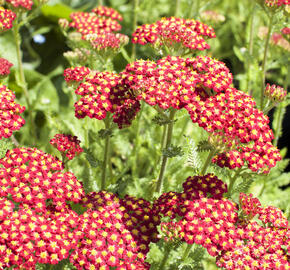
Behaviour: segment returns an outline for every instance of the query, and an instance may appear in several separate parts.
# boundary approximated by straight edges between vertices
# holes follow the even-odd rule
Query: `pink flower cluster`
[[[5,77],[9,75],[10,73],[10,68],[14,65],[8,61],[8,60],[4,58],[0,58],[0,79]]]
[[[12,28],[14,19],[16,18],[16,14],[12,11],[8,9],[4,9],[3,7],[0,7],[0,32],[7,30],[11,28]]]
[[[5,86],[0,84],[0,139],[3,137],[7,138],[11,136],[13,131],[18,130],[24,125],[25,121],[23,118],[21,118],[19,114],[23,113],[25,109],[25,107],[18,104],[14,102],[15,97],[14,93]]]
[[[190,19],[185,19],[172,17],[170,18],[164,18],[157,22],[152,24],[146,24],[138,27],[133,34],[133,43],[138,43],[144,45],[148,43],[153,45],[157,47],[162,46],[166,46],[169,48],[178,44],[181,44],[182,46],[191,50],[204,50],[209,48],[209,45],[206,43],[205,38],[214,38],[215,34],[213,28],[206,25],[196,20]]]
[[[62,134],[57,134],[50,140],[50,144],[54,146],[56,148],[64,155],[70,160],[71,160],[76,156],[74,155],[79,154],[83,152],[83,150],[80,146],[80,141],[76,138],[78,137],[70,135]]]

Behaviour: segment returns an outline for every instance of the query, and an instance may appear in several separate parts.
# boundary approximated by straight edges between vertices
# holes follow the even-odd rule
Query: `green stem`
[[[105,146],[104,151],[103,164],[102,168],[101,185],[101,190],[105,190],[106,186],[107,169],[109,161],[109,156],[110,140],[110,136],[108,133],[105,139]],[[110,117],[107,116],[104,120],[106,130],[110,128]]]
[[[180,8],[180,0],[176,0],[175,5],[174,17],[178,17],[179,16]]]
[[[162,159],[161,167],[160,171],[156,188],[156,190],[154,190],[160,194],[162,190],[163,185],[164,175],[166,169],[167,161],[168,157],[164,155],[163,154]],[[167,132],[165,148],[167,148],[170,146],[171,142],[173,129],[174,123],[174,116],[176,112],[176,110],[174,109],[172,109],[169,116],[170,123],[167,126]]]
[[[262,83],[261,90],[260,103],[260,107],[261,111],[263,109],[264,97],[264,93],[266,77],[266,69],[267,59],[269,48],[270,41],[273,25],[273,21],[274,15],[272,14],[270,14],[269,21],[268,31],[265,43],[264,55],[262,65]]]
[[[232,190],[234,186],[234,184],[242,170],[242,168],[241,168],[237,169],[237,170],[234,175],[230,180],[229,187],[228,185],[228,190],[227,194],[230,196],[232,192]]]
[[[22,62],[21,45],[21,38],[19,30],[20,30],[19,25],[17,22],[13,27],[13,33],[16,49],[18,67],[19,81],[19,86],[22,88],[26,102],[27,106],[27,109],[29,117],[30,130],[33,140],[33,144],[35,144],[36,138],[36,132],[35,125],[32,112],[27,85],[26,81]]]
[[[283,118],[284,115],[286,111],[285,101],[279,104],[277,110],[278,108],[278,114],[277,125],[275,131],[273,145],[277,147],[279,138],[280,136],[282,126]],[[287,74],[284,83],[283,87],[286,91],[287,90],[289,81],[290,79],[290,71],[289,64],[288,62],[287,69]]]
[[[187,258],[190,252],[193,245],[189,244],[187,244],[187,246],[183,254],[181,261],[182,262]]]
[[[216,149],[213,149],[209,154],[203,167],[200,174],[203,175],[205,175],[206,172],[208,167],[209,167],[210,164],[213,157],[216,153]]]
[[[253,56],[253,50],[254,36],[254,32],[255,26],[254,22],[256,7],[256,3],[253,3],[252,12],[251,10],[250,19],[250,26],[249,45],[249,49],[248,47],[249,54],[247,64],[247,72],[246,87],[246,91],[250,93],[250,96],[252,93],[252,89],[248,90],[251,86],[251,60]]]
[[[134,0],[133,13],[133,32],[135,31],[137,27],[137,23],[138,13],[139,0]],[[132,49],[131,58],[133,62],[136,58],[136,43],[133,43],[132,45]]]
[[[140,124],[143,108],[143,106],[141,106],[141,108],[139,112],[138,117],[136,120],[135,137],[135,144],[132,153],[133,158],[132,175],[135,176],[136,176],[136,174],[139,162],[138,155],[139,150],[140,146],[140,135],[139,137],[140,129]]]
[[[164,267],[169,257],[171,249],[171,245],[168,245],[168,243],[165,247],[164,254],[163,258],[158,269],[160,270],[164,270]]]
[[[199,18],[200,8],[200,0],[196,0],[196,3],[194,15],[194,19],[198,19]]]

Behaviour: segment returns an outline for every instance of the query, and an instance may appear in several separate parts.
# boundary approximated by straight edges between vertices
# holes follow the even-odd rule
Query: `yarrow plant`
[[[153,13],[144,2],[134,1],[132,15],[128,13],[130,4],[120,4],[120,11],[101,5],[81,5],[81,1],[71,8],[60,1],[55,5],[46,1],[16,0],[0,1],[0,22],[1,42],[7,39],[7,58],[0,58],[0,136],[0,269],[51,269],[120,270],[211,269],[218,267],[231,270],[241,269],[290,269],[289,253],[290,243],[288,194],[289,176],[282,172],[288,164],[284,150],[280,152],[277,147],[283,118],[289,101],[287,90],[289,80],[285,65],[287,57],[274,59],[275,53],[288,53],[289,27],[277,21],[288,13],[289,0],[261,1],[251,3],[252,13],[247,27],[234,36],[245,48],[225,39],[229,18],[236,21],[241,16],[223,16],[224,12],[208,3],[201,7],[201,1],[194,1],[185,11],[185,1],[176,1],[173,13],[165,17],[167,1],[163,1],[161,10],[158,2]],[[44,75],[47,65],[37,65],[50,41],[50,26],[39,27],[47,19],[56,20],[70,50],[63,53],[67,61],[65,68],[49,64],[49,75]],[[255,40],[255,24],[266,19],[269,23],[262,40]],[[224,45],[228,43],[239,60],[245,64],[245,71],[241,71],[236,59],[231,62],[232,51]],[[43,44],[26,37],[29,33],[43,35]],[[273,108],[274,114],[272,123],[268,114]],[[282,29],[280,33],[273,34],[273,29]],[[0,43],[0,54],[6,57]],[[259,20],[255,20],[257,4]],[[231,29],[242,24],[234,22]],[[15,51],[16,59],[10,51],[10,47]],[[287,76],[284,83],[281,78],[283,74]],[[215,23],[215,29],[206,23]],[[132,18],[132,28],[127,28]],[[245,3],[239,3],[239,8],[244,7]],[[237,5],[233,0],[228,5]],[[36,19],[41,14],[45,19]],[[37,53],[41,46],[42,54]],[[52,150],[59,158],[51,154]]]

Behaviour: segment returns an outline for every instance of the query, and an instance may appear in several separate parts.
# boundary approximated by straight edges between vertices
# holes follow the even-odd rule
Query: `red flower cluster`
[[[285,28],[281,29],[281,33],[287,37],[289,38],[290,36],[290,27],[283,27]]]
[[[127,65],[124,73],[122,74],[126,84],[130,86],[134,91],[138,100],[142,99],[152,106],[157,105],[163,109],[167,109],[171,107],[176,109],[180,109],[198,99],[206,95],[204,88],[209,91],[218,92],[223,91],[228,88],[232,81],[232,76],[229,71],[223,63],[204,56],[202,57],[184,59],[179,57],[168,56],[168,57],[161,59],[156,62],[150,61],[139,60]]]
[[[33,0],[7,0],[6,2],[10,3],[13,7],[17,8],[20,7],[18,8],[23,8],[28,10],[32,10],[31,9],[34,3]]]
[[[77,242],[74,234],[72,230],[78,223],[78,215],[72,211],[68,210],[61,212],[41,215],[30,209],[20,208],[19,210],[8,214],[6,217],[1,220],[0,227],[0,268],[2,269],[12,267],[16,269],[35,269],[36,263],[55,264],[68,257],[70,250],[75,248]]]
[[[121,75],[110,72],[91,72],[86,67],[87,72],[90,76],[84,76],[83,70],[79,69],[80,73],[78,76],[76,68],[66,69],[64,73],[66,77],[66,81],[72,81],[75,77],[77,82],[83,77],[83,82],[78,87],[75,92],[77,94],[83,97],[75,103],[75,114],[77,118],[83,118],[87,116],[101,120],[105,118],[108,112],[113,113],[113,121],[118,124],[119,128],[129,125],[140,108],[140,104],[135,98],[128,87],[122,83],[122,79]]]
[[[268,84],[267,83],[266,88],[264,92],[264,95],[270,99],[271,101],[276,102],[281,102],[286,98],[287,92],[280,86],[274,84],[272,85]]]
[[[244,217],[243,218],[250,220],[258,214],[261,210],[261,205],[260,201],[256,198],[253,198],[253,194],[247,195],[243,193],[240,193],[240,195],[239,202],[243,212]]]
[[[82,67],[74,67],[68,68],[64,70],[64,75],[65,81],[69,84],[77,84],[85,79],[85,77],[89,75],[91,71],[89,68],[81,66]]]
[[[149,43],[156,47],[163,46],[171,47],[180,44],[186,48],[193,50],[204,50],[209,48],[209,45],[206,43],[205,38],[214,38],[215,34],[213,28],[206,25],[198,21],[191,19],[185,19],[172,17],[170,18],[164,18],[157,22],[152,24],[146,24],[138,27],[133,34],[133,43],[138,43],[142,45]]]
[[[83,152],[83,149],[79,146],[80,142],[77,138],[76,136],[61,134],[57,134],[50,140],[50,144],[54,146],[56,148],[64,155],[70,160],[71,160],[76,156],[74,155],[79,154]]]
[[[85,40],[89,41],[93,48],[97,50],[98,51],[105,50],[109,48],[114,50],[118,49],[124,45],[128,43],[128,37],[125,35],[118,33],[117,34],[109,32],[101,32],[103,33],[85,35],[84,38]]]
[[[157,232],[156,225],[159,221],[159,217],[152,215],[152,211],[150,203],[142,199],[137,199],[127,196],[123,199],[119,199],[116,195],[106,192],[101,192],[97,193],[90,193],[83,200],[86,207],[91,208],[80,217],[80,225],[76,232],[81,238],[77,248],[71,255],[70,260],[78,269],[109,269],[116,266],[118,270],[125,269],[149,269],[150,265],[144,262],[149,249],[149,243],[153,240],[152,236],[156,237]]]
[[[0,58],[0,79],[5,77],[9,75],[10,73],[10,68],[14,65],[8,61],[8,60],[4,58]]]
[[[7,30],[11,28],[12,28],[14,19],[16,18],[16,14],[12,11],[8,9],[4,9],[3,7],[0,7],[0,32]]]
[[[274,7],[274,8],[284,5],[289,5],[290,3],[290,1],[288,0],[265,0],[265,5],[268,7]]]
[[[25,107],[18,104],[14,102],[15,96],[12,91],[8,89],[5,85],[0,85],[0,139],[3,137],[7,138],[11,136],[13,131],[18,130],[24,125],[25,121],[24,119],[19,116],[19,114],[23,113],[25,109]]]
[[[98,6],[91,11],[95,13],[99,16],[102,17],[112,18],[110,19],[115,20],[121,21],[123,20],[122,16],[115,10],[112,8],[104,6]]]
[[[4,158],[0,159],[0,164],[4,167],[0,169],[0,196],[10,198],[22,207],[29,207],[43,213],[47,211],[47,205],[53,205],[58,211],[67,206],[67,201],[71,201],[76,203],[80,201],[84,193],[82,186],[71,172],[62,172],[62,162],[54,157],[35,148],[17,148],[7,152]]]
[[[158,105],[161,109],[167,109],[171,107],[178,109],[186,108],[192,120],[211,134],[214,142],[214,135],[223,138],[224,147],[218,150],[222,152],[212,160],[222,167],[226,166],[232,169],[246,165],[253,171],[268,173],[270,168],[274,167],[277,161],[281,158],[279,152],[270,142],[273,138],[273,134],[268,125],[270,120],[262,112],[255,108],[256,104],[252,98],[243,92],[231,87],[232,81],[232,75],[223,63],[205,56],[184,59],[179,57],[173,57],[169,56],[156,62],[150,61],[139,60],[127,65],[125,71],[121,73],[123,81],[122,82],[126,87],[130,88],[138,100],[143,100],[152,106]]]
[[[260,225],[258,222],[250,220],[248,215],[246,220],[240,219],[237,224],[236,231],[235,247],[227,250],[222,250],[221,254],[217,257],[217,265],[226,269],[258,269],[282,269],[290,269],[290,264],[288,259],[287,261],[287,253],[289,252],[290,244],[290,232],[287,218],[285,217],[280,209],[273,207],[261,207],[260,203],[256,198],[248,197],[244,194],[242,194],[241,198],[243,213],[250,213],[250,216],[258,215],[258,219],[262,221],[264,225]],[[247,205],[245,208],[245,201]]]
[[[165,222],[161,224],[161,229],[165,235],[166,240],[171,240],[180,239],[190,244],[196,243],[201,245],[207,249],[210,255],[217,257],[217,265],[226,269],[260,269],[261,265],[265,269],[289,269],[290,264],[287,260],[287,253],[290,247],[289,242],[290,232],[287,219],[280,210],[274,207],[267,207],[263,208],[258,200],[250,195],[241,194],[240,201],[242,214],[238,216],[238,208],[236,204],[227,199],[223,199],[222,195],[227,189],[225,185],[217,178],[213,175],[208,175],[204,176],[189,177],[184,184],[184,192],[179,194],[172,192],[162,195],[154,204],[158,212],[171,218],[171,222]],[[257,222],[252,220],[258,214],[258,219],[262,221],[264,225],[259,225]],[[205,197],[215,195],[218,189],[219,198],[211,198]],[[178,215],[177,221],[173,219]],[[217,187],[223,185],[222,189]]]
[[[72,22],[70,23],[70,27],[75,28],[83,35],[92,34],[103,32],[110,32],[117,31],[121,30],[121,26],[117,21],[110,19],[100,18],[97,14],[85,12],[75,12],[70,15]]]
[[[115,50],[128,43],[128,36],[121,34],[115,34],[114,31],[118,31],[121,29],[121,25],[116,20],[122,20],[122,18],[118,12],[111,8],[101,6],[93,9],[91,13],[83,12],[75,12],[71,14],[72,21],[69,26],[76,29],[80,33],[82,34],[82,39],[88,41],[92,47],[98,51],[109,49]]]

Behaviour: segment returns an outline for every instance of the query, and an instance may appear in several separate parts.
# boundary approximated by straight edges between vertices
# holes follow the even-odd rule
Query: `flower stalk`
[[[269,21],[267,37],[266,37],[264,53],[262,65],[262,83],[261,88],[260,103],[260,107],[261,111],[263,109],[264,99],[264,93],[266,78],[266,69],[267,59],[269,48],[270,40],[273,27],[274,24],[273,23],[274,15],[271,13],[269,17]]]
[[[33,144],[35,144],[36,138],[36,132],[35,125],[33,117],[31,104],[28,91],[27,84],[25,77],[22,61],[21,46],[20,26],[18,22],[13,26],[12,30],[16,48],[17,61],[18,65],[18,69],[19,79],[18,83],[22,90],[24,95],[27,106],[29,118],[30,130],[33,140],[34,138]]]
[[[101,181],[101,190],[105,190],[106,186],[107,170],[108,165],[109,166],[110,148],[110,134],[106,134],[105,141],[104,153],[103,160],[102,172]],[[110,127],[110,117],[107,116],[104,120],[105,125],[105,129],[108,130]]]
[[[171,143],[173,129],[174,123],[174,118],[176,111],[175,109],[171,109],[169,117],[170,123],[166,125],[166,127],[163,131],[167,133],[167,135],[163,137],[167,137],[166,138],[165,148],[169,147]],[[160,194],[162,190],[164,178],[164,175],[166,168],[168,157],[165,155],[163,155],[162,160],[161,167],[157,183],[156,190],[154,190]]]
[[[212,149],[214,150],[211,150],[207,158],[201,171],[200,175],[205,175],[208,168],[210,164],[212,159],[216,153],[217,152],[216,149]]]

